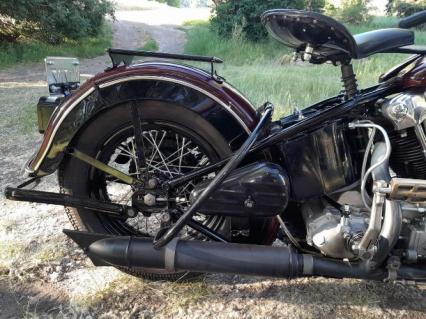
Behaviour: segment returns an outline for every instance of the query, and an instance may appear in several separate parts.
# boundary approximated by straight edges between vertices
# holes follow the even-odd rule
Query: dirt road
[[[203,280],[187,283],[152,282],[136,279],[109,268],[95,268],[71,242],[61,233],[62,229],[71,227],[60,207],[6,201],[0,194],[0,318],[40,317],[95,318],[308,318],[426,318],[426,291],[419,287],[366,282],[358,280],[333,280],[324,278],[284,280],[217,275],[208,275]],[[13,181],[41,138],[35,131],[34,115],[37,98],[46,93],[42,62],[0,71],[0,190]],[[204,11],[163,8],[154,10],[118,11],[114,39],[115,46],[125,48],[139,48],[148,34],[158,42],[160,50],[167,52],[182,52],[185,36],[184,32],[175,27],[184,20],[199,19]],[[109,61],[106,56],[81,61],[82,74],[93,74],[105,68]],[[53,192],[57,188],[55,178],[51,177],[39,187]]]

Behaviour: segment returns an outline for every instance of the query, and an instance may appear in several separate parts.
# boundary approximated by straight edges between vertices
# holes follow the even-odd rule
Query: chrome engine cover
[[[390,99],[385,101],[382,105],[382,109],[383,115],[387,118],[392,121],[396,130],[400,130],[416,126],[422,124],[426,117],[426,101],[424,93],[412,92],[404,92]]]
[[[410,179],[397,179],[392,180],[396,183],[400,180],[399,186],[404,192],[400,191],[404,196],[390,195],[400,202],[403,216],[403,222],[401,234],[401,241],[398,247],[402,252],[402,256],[406,262],[412,263],[426,259],[426,206],[424,189],[418,185],[425,185],[426,180],[422,179],[411,179],[414,178],[425,178],[424,171],[426,160],[426,136],[425,132],[426,124],[426,93],[424,93],[418,92],[405,92],[397,95],[383,103],[381,108],[384,116],[392,121],[395,129],[401,135],[394,136],[392,141],[393,147],[393,153],[391,159],[391,165],[399,176],[412,178]],[[411,187],[402,184],[404,181],[408,181],[416,187]],[[416,138],[418,145],[414,142]],[[414,130],[415,135],[411,132]]]

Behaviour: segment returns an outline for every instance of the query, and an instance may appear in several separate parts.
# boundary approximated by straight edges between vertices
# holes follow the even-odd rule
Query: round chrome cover
[[[382,111],[385,117],[386,117],[392,121],[394,125],[396,130],[400,130],[405,129],[410,127],[414,127],[422,123],[426,118],[426,104],[425,93],[419,93],[409,92],[405,93],[399,94],[383,103],[382,107]]]

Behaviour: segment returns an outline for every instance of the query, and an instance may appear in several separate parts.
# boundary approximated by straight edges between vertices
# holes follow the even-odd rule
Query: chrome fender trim
[[[29,161],[25,168],[25,175],[30,175],[35,173],[39,168],[41,164],[46,156],[52,145],[53,139],[61,125],[64,120],[74,108],[77,105],[83,100],[95,91],[95,87],[91,87],[85,92],[77,99],[73,101],[69,102],[65,101],[66,102],[59,107],[64,108],[68,108],[62,115],[58,122],[54,126],[52,134],[51,134],[46,147],[39,149],[39,153],[41,150],[41,156],[36,156],[39,154],[35,154],[33,158]],[[34,162],[33,159],[38,158],[39,160]],[[53,120],[51,118],[49,122]]]
[[[240,124],[244,128],[245,132],[249,134],[251,132],[247,126],[236,113],[232,110],[230,106],[225,103],[215,96],[208,92],[190,83],[184,81],[157,76],[132,76],[130,77],[125,77],[115,80],[108,82],[103,83],[99,85],[100,89],[107,87],[124,82],[132,81],[137,80],[159,80],[179,84],[184,86],[189,87],[207,96],[216,102],[224,107]]]
[[[240,125],[243,130],[248,134],[251,132],[245,122],[232,110],[231,105],[229,105],[216,96],[205,90],[189,82],[164,76],[140,75],[135,75],[131,76],[126,76],[99,84],[98,86],[94,85],[90,87],[80,96],[76,99],[72,99],[63,103],[59,108],[66,110],[60,114],[59,117],[52,116],[49,125],[53,125],[53,129],[46,142],[44,139],[43,143],[38,150],[26,165],[24,169],[26,176],[45,175],[45,172],[39,172],[41,166],[44,160],[50,155],[49,153],[52,149],[54,139],[59,129],[64,121],[75,108],[78,104],[91,95],[97,88],[101,89],[109,87],[120,83],[139,80],[156,81],[160,81],[173,83],[187,87],[199,92],[214,101],[229,113]],[[249,105],[254,109],[250,102],[230,85],[223,83],[222,85],[236,93]],[[63,148],[67,146],[69,144],[64,144]]]

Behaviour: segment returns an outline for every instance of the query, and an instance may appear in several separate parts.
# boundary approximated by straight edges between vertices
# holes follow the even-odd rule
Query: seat
[[[361,59],[374,54],[387,51],[405,46],[414,44],[414,32],[409,30],[404,29],[392,28],[387,29],[381,29],[354,35],[355,42],[357,46],[357,50],[356,59]]]
[[[314,54],[311,59],[312,63],[322,63],[329,60],[334,61],[338,61],[354,59],[361,59],[376,53],[384,52],[404,46],[411,45],[414,43],[414,32],[409,30],[394,28],[377,30],[359,34],[354,36],[350,33],[344,25],[333,19],[324,15],[315,12],[311,12],[289,9],[276,9],[267,11],[262,15],[261,19],[268,31],[274,38],[288,46],[294,48],[299,51],[303,51],[309,43],[314,49]]]

